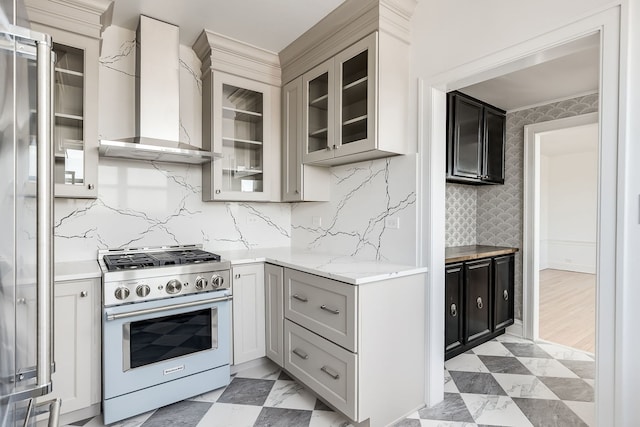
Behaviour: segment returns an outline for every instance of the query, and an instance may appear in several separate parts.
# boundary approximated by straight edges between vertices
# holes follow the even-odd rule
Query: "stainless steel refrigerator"
[[[52,169],[52,55],[50,37],[16,25],[22,15],[16,0],[0,0],[0,427],[32,424],[37,406],[35,399],[51,392],[53,313]],[[54,423],[58,410],[58,403],[53,403],[50,408]],[[36,401],[49,405],[44,396]]]

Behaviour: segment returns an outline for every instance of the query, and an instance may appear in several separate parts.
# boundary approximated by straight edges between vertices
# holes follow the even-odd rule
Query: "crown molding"
[[[110,0],[25,0],[25,4],[29,21],[34,23],[57,28],[68,31],[95,38],[100,38],[102,32],[111,22],[113,10],[113,2]]]
[[[276,53],[266,50],[208,30],[204,30],[193,44],[193,50],[201,61],[203,74],[215,70],[238,75],[277,86],[281,86],[281,71],[279,58]]]

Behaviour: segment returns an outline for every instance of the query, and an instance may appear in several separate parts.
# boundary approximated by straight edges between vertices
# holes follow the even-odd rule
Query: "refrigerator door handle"
[[[37,112],[38,127],[37,132],[37,240],[37,356],[36,360],[37,372],[37,387],[48,393],[51,389],[51,381],[53,350],[53,196],[53,168],[52,164],[53,152],[52,136],[53,132],[53,100],[52,92],[53,70],[52,62],[53,58],[51,38],[47,36],[42,40],[37,42]]]

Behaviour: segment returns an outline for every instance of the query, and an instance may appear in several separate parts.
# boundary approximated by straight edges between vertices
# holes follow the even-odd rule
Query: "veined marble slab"
[[[260,262],[266,262],[355,285],[370,283],[394,278],[419,274],[427,272],[427,268],[408,265],[397,264],[381,261],[364,260],[347,256],[313,252],[294,248],[285,247],[283,248],[269,248],[263,249],[217,252],[225,259],[230,261],[233,265],[237,265]]]
[[[91,260],[87,261],[65,262],[55,263],[54,270],[54,278],[55,282],[78,280],[94,278],[98,278],[102,275],[98,262],[95,260]]]

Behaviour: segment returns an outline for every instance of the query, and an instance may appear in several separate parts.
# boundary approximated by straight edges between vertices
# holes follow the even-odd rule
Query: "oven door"
[[[230,297],[226,291],[213,293],[191,295],[141,303],[105,308],[103,320],[103,376],[104,398],[107,399],[230,364]]]

